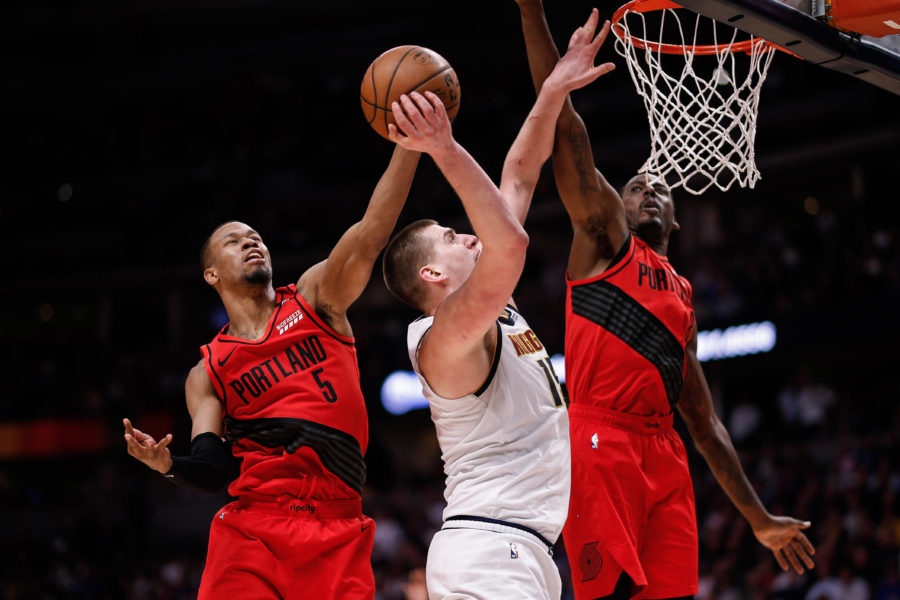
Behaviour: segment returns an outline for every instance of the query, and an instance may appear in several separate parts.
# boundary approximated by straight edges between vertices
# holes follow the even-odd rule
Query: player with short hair
[[[767,513],[746,477],[726,429],[714,413],[711,395],[696,354],[697,334],[689,282],[675,271],[666,258],[670,234],[678,229],[671,192],[665,182],[645,174],[634,176],[618,194],[594,166],[590,142],[583,122],[567,98],[557,123],[553,165],[558,191],[572,222],[573,235],[568,264],[565,349],[572,456],[572,489],[569,517],[563,534],[577,600],[604,598],[687,598],[698,592],[698,545],[694,498],[685,447],[672,427],[674,407],[681,414],[698,450],[733,503],[749,522],[757,539],[772,551],[782,569],[812,567],[814,549],[802,531],[810,523]],[[539,0],[518,0],[531,73],[536,89],[541,91],[559,58]]]
[[[374,522],[361,513],[361,492],[366,472],[364,457],[368,441],[368,421],[360,384],[355,342],[347,314],[348,307],[362,294],[380,252],[389,238],[407,196],[420,154],[397,146],[361,220],[346,231],[326,259],[306,270],[295,284],[274,289],[270,254],[259,233],[244,223],[231,220],[216,228],[203,245],[204,280],[219,293],[230,321],[202,351],[203,357],[186,378],[186,403],[192,419],[191,456],[170,456],[171,433],[158,441],[124,421],[128,453],[177,483],[206,491],[219,490],[227,483],[223,429],[241,463],[240,473],[227,490],[238,499],[217,512],[211,526],[207,559],[198,598],[290,598],[373,599],[376,585],[370,559],[374,537]]]
[[[613,67],[592,65],[605,33],[595,38],[598,16],[595,9],[587,23],[573,34],[568,51],[553,71],[507,155],[498,189],[474,160],[452,137],[451,126],[441,103],[435,94],[405,96],[391,107],[403,135],[391,124],[391,139],[404,147],[430,154],[460,198],[476,235],[459,233],[428,219],[407,226],[388,244],[383,261],[386,285],[397,297],[425,313],[408,327],[408,353],[429,402],[441,449],[446,477],[444,523],[431,542],[425,570],[429,598],[560,598],[562,581],[551,554],[566,517],[569,491],[569,452],[566,406],[546,349],[510,298],[523,269],[529,236],[522,227],[542,165],[551,153],[555,121],[567,93],[590,82]]]

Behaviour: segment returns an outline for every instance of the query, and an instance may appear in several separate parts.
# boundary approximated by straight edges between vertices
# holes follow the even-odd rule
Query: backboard
[[[830,15],[826,13],[826,8],[831,9],[832,4],[826,4],[824,0],[677,0],[678,4],[696,13],[733,26],[749,34],[763,38],[785,48],[809,62],[856,77],[900,96],[900,28],[896,34],[876,37],[838,29],[829,25]],[[882,20],[891,28],[900,23],[900,9],[895,18],[890,17]],[[845,3],[859,4],[859,0],[841,0]],[[890,4],[882,0],[881,5]]]

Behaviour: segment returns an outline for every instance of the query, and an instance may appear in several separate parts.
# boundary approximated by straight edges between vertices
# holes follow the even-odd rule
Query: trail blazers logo
[[[283,334],[286,331],[301,320],[303,317],[302,311],[298,309],[296,311],[276,325],[279,335]]]
[[[583,582],[595,579],[601,570],[603,561],[601,556],[596,547],[599,543],[595,541],[584,544],[580,552],[579,559],[579,566],[582,573],[582,580]]]

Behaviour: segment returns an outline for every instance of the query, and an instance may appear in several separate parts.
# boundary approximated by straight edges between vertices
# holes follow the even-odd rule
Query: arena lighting
[[[411,371],[398,370],[387,376],[381,388],[381,399],[383,407],[391,414],[400,415],[414,409],[427,407],[428,403],[422,392],[422,386],[415,372]]]
[[[768,352],[772,350],[776,344],[777,334],[775,325],[769,321],[759,322],[729,327],[723,330],[719,329],[699,332],[697,354],[700,361],[704,361],[736,357]]]
[[[776,326],[770,321],[761,322],[732,326],[725,329],[717,329],[698,332],[698,359],[702,362],[768,352],[774,348],[777,338]],[[412,371],[399,370],[392,373],[385,379],[381,389],[381,399],[384,407],[390,414],[399,415],[415,409],[427,408],[428,404],[422,393],[422,387],[416,374]],[[565,384],[565,363],[563,354],[555,354],[549,358],[561,384]]]

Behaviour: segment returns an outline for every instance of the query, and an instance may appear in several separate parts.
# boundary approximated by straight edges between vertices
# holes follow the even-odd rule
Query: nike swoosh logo
[[[235,350],[236,350],[237,346],[233,346],[231,350],[223,359],[219,359],[218,362],[219,367],[223,367]]]

